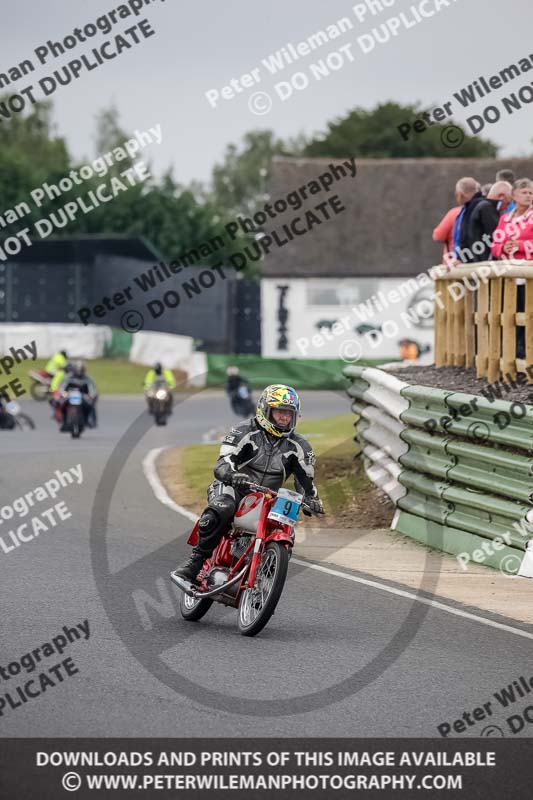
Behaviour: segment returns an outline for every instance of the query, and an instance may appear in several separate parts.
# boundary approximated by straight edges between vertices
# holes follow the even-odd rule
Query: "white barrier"
[[[19,323],[0,323],[0,354],[9,354],[10,348],[23,349],[25,345],[36,341],[37,357],[46,359],[61,350],[65,350],[69,358],[96,359],[104,356],[106,344],[112,341],[112,330],[109,326],[55,323],[49,324]],[[133,335],[129,358],[131,362],[149,366],[159,361],[166,367],[186,372],[190,386],[201,387],[206,386],[207,358],[205,353],[194,351],[194,340],[190,337],[154,332],[140,332]]]
[[[132,362],[145,365],[151,365],[158,360],[164,367],[170,369],[181,369],[183,363],[193,354],[193,339],[190,337],[164,333],[145,331],[134,333],[129,358]]]
[[[400,421],[400,414],[409,406],[409,402],[400,395],[400,391],[408,384],[387,373],[377,369],[353,366],[345,369],[344,375],[355,380],[348,390],[348,394],[354,399],[352,410],[361,418],[357,425],[357,434],[365,443],[363,450],[364,467],[369,480],[384,491],[395,502],[407,492],[397,480],[401,470],[399,459],[408,449],[408,445],[399,436],[406,426]]]
[[[388,414],[398,419],[401,413],[409,407],[409,402],[400,395],[401,389],[409,385],[408,384],[385,372],[376,368],[351,366],[345,369],[344,374],[349,377],[358,379],[366,382],[368,386],[360,395],[354,394],[349,390],[349,395],[359,397],[368,403],[376,406]]]
[[[69,357],[93,359],[103,356],[106,343],[111,341],[112,335],[111,329],[107,326],[57,323],[51,324],[13,323],[0,323],[0,353],[7,354],[11,348],[23,348],[25,344],[36,341],[38,358],[49,358],[55,353],[63,349],[68,352]]]
[[[149,366],[159,361],[167,369],[178,369],[187,373],[189,385],[199,387],[206,386],[207,359],[205,353],[194,352],[194,340],[190,337],[164,333],[143,331],[134,334],[129,359],[132,362]]]

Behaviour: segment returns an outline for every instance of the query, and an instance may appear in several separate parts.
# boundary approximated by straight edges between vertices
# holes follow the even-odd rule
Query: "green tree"
[[[103,109],[97,113],[95,123],[96,127],[95,136],[95,145],[96,155],[99,156],[111,151],[116,148],[121,146],[132,137],[121,127],[118,108],[112,104],[109,108]],[[133,166],[135,160],[128,156],[128,157],[118,162],[115,162],[110,170],[111,174],[118,174]]]
[[[24,159],[27,168],[36,175],[36,180],[46,176],[63,174],[69,164],[69,156],[67,146],[64,139],[56,135],[52,121],[52,101],[42,101],[34,104],[28,114],[24,115],[20,113],[14,114],[0,125],[0,151],[7,159],[12,158],[17,161]],[[5,99],[5,94],[0,101]]]
[[[224,247],[199,262],[206,265],[226,260],[241,248],[244,237],[232,239],[223,228],[229,220],[198,183],[187,187],[179,185],[169,170],[160,180],[152,176],[141,184],[131,187],[125,178],[120,178],[129,189],[117,194],[111,202],[104,203],[85,214],[79,209],[75,219],[62,228],[54,230],[53,236],[84,234],[122,234],[145,237],[169,260],[176,259],[217,236],[223,237]],[[50,217],[53,211],[61,222],[62,208],[69,202],[84,198],[88,206],[91,202],[87,194],[102,184],[107,184],[109,193],[110,178],[133,166],[134,159],[126,158],[114,163],[105,177],[95,176],[56,198],[44,197],[38,207],[30,198],[30,192],[45,183],[56,184],[72,170],[77,170],[91,159],[73,163],[64,140],[56,136],[52,124],[52,105],[48,102],[35,105],[29,115],[19,114],[0,126],[0,214],[26,200],[31,210],[28,215],[2,229],[0,236],[13,235],[25,227],[32,229],[37,220]],[[96,157],[113,150],[132,137],[122,128],[117,108],[112,106],[97,114],[95,133]]]
[[[217,236],[223,238],[224,246],[205,258],[199,259],[198,265],[210,265],[226,260],[242,246],[242,238],[231,239],[223,227],[229,219],[223,218],[214,204],[197,197],[191,189],[177,184],[171,173],[167,172],[159,182],[152,179],[118,194],[113,200],[80,219],[84,232],[96,234],[107,233],[121,233],[144,237],[156,246],[166,260],[177,259]]]
[[[394,102],[388,102],[371,109],[355,108],[346,116],[330,122],[325,133],[314,137],[304,149],[304,155],[311,157],[345,158],[353,156],[363,158],[388,158],[427,157],[442,158],[497,157],[498,147],[490,141],[471,136],[457,123],[449,121],[429,126],[422,132],[414,132],[411,126],[406,142],[399,130],[399,126],[407,123],[413,125],[416,119],[420,119],[424,110],[418,104],[403,106]],[[453,125],[462,131],[464,138],[460,146],[455,146],[460,134],[456,131],[452,132],[449,141],[443,131]]]
[[[50,101],[35,103],[28,115],[15,114],[0,125],[0,214],[4,215],[18,204],[27,202],[32,210],[31,214],[1,230],[3,235],[14,234],[43,215],[31,200],[29,193],[46,181],[53,183],[67,173],[69,168],[69,156],[65,140],[56,135],[52,123],[52,106]]]
[[[272,130],[250,131],[244,136],[241,150],[234,143],[227,146],[222,163],[214,166],[212,174],[213,194],[214,202],[228,213],[237,213],[252,214],[265,201],[264,197],[272,158],[277,155],[293,156],[303,143],[297,140],[288,143],[276,138]]]

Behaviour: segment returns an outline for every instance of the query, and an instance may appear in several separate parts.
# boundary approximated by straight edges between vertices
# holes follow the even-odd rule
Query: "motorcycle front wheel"
[[[31,418],[27,415],[21,413],[16,416],[15,421],[18,427],[22,430],[26,429],[31,430],[35,429],[35,424]]]
[[[69,429],[71,433],[72,438],[79,438],[83,429],[83,427],[80,420],[81,416],[81,410],[78,406],[74,407],[70,406],[67,410],[66,421]]]
[[[189,621],[198,621],[207,613],[214,601],[210,599],[194,598],[189,595],[182,593],[180,600],[180,611],[183,618]]]
[[[254,587],[245,590],[240,598],[238,624],[240,633],[245,636],[255,636],[265,627],[275,610],[281,595],[286,579],[290,554],[284,545],[277,542],[269,542],[264,551],[258,568]]]
[[[47,399],[49,392],[49,387],[43,384],[38,382],[34,382],[30,388],[30,392],[34,400],[39,401],[43,401]]]

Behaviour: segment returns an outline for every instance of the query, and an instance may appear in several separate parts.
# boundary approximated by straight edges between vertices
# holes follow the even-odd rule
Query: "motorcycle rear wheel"
[[[180,600],[180,611],[183,618],[189,621],[199,621],[209,610],[214,601],[210,599],[193,598],[189,595],[182,593]]]
[[[277,542],[269,542],[264,551],[256,575],[255,587],[244,590],[239,603],[239,610],[238,625],[240,633],[245,636],[255,636],[263,629],[273,615],[281,595],[286,579],[290,554],[285,546]]]

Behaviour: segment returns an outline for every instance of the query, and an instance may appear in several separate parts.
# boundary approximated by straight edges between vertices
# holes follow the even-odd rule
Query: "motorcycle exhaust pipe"
[[[243,577],[248,567],[247,563],[239,573],[238,573],[230,580],[221,585],[221,586],[207,592],[198,591],[194,589],[192,584],[180,577],[173,572],[170,575],[172,581],[183,591],[188,595],[194,598],[207,598],[223,592],[236,583]]]

